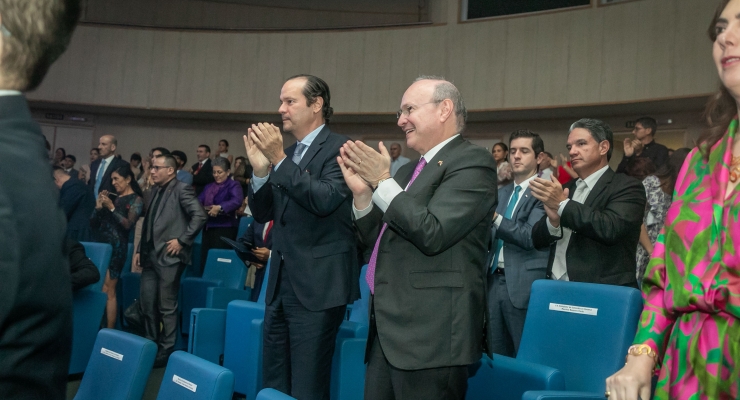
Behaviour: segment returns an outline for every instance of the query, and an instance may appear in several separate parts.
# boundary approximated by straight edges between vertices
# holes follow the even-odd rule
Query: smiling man
[[[349,139],[331,131],[328,124],[333,112],[328,84],[319,78],[309,75],[298,75],[287,80],[280,91],[280,112],[284,131],[294,136],[298,142],[284,150],[281,130],[272,124],[262,123],[252,125],[245,137],[245,144],[253,172],[249,190],[249,204],[256,222],[267,223],[273,219],[271,264],[267,280],[263,344],[263,387],[276,389],[299,399],[329,399],[331,366],[337,332],[345,314],[347,304],[359,298],[359,269],[357,263],[355,238],[351,217],[351,195],[336,161],[341,145]]]
[[[571,126],[567,144],[572,167],[580,178],[563,186],[555,179],[547,180],[536,178],[529,184],[533,195],[544,204],[546,215],[533,227],[532,238],[537,249],[551,247],[547,274],[548,278],[559,280],[598,283],[637,287],[636,274],[636,251],[646,203],[646,195],[642,182],[622,174],[616,174],[608,165],[613,146],[613,134],[609,126],[600,120],[584,118],[576,122]]]
[[[366,351],[367,368],[364,399],[369,400],[392,399],[464,399],[466,390],[468,365],[479,360],[482,352],[485,305],[485,264],[490,237],[491,220],[497,201],[496,163],[486,150],[462,138],[466,120],[466,110],[460,93],[454,85],[440,77],[421,76],[407,89],[402,98],[397,124],[405,134],[407,146],[423,156],[401,167],[392,179],[390,173],[391,157],[381,141],[379,153],[360,141],[345,143],[338,161],[353,195],[355,223],[361,242],[373,249],[366,276],[372,295],[369,333]]]

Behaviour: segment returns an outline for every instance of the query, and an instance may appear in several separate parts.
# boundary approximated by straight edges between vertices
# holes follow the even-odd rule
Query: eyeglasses
[[[424,105],[431,104],[437,104],[441,102],[442,101],[431,101],[433,102],[429,102],[418,105],[409,105],[402,109],[397,111],[396,115],[398,120],[402,117],[400,116],[404,116],[408,117],[415,109],[419,108]]]
[[[155,170],[153,171],[157,172],[161,169],[166,168],[170,168],[172,167],[164,166],[152,166],[151,165],[150,170]]]

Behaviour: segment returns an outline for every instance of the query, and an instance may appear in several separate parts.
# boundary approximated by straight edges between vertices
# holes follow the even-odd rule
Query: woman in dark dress
[[[113,248],[110,264],[106,274],[103,289],[108,297],[106,309],[107,321],[107,328],[115,328],[117,304],[116,297],[116,285],[127,256],[130,230],[134,228],[143,211],[144,205],[142,193],[130,167],[126,165],[113,171],[111,175],[112,183],[116,190],[117,194],[111,194],[106,191],[101,191],[96,202],[96,207],[91,220],[92,227],[99,241],[110,244]],[[113,196],[115,201],[111,200],[109,196]]]
[[[198,198],[209,215],[203,232],[201,264],[204,269],[209,249],[215,248],[229,248],[226,244],[221,241],[222,236],[235,240],[238,232],[238,220],[236,214],[237,209],[243,204],[244,196],[241,186],[237,181],[229,178],[230,164],[228,160],[218,156],[213,162],[213,175],[215,182],[208,184]]]

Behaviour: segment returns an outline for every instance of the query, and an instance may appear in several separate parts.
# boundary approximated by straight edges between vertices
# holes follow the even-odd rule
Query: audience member
[[[509,140],[509,159],[511,160],[514,182],[498,190],[499,202],[493,219],[491,248],[488,261],[487,294],[488,318],[487,331],[488,348],[491,353],[501,354],[510,357],[515,357],[518,351],[524,327],[532,283],[536,280],[545,278],[550,252],[535,249],[532,239],[532,228],[545,214],[542,203],[530,194],[529,183],[537,176],[538,164],[545,158],[544,143],[538,134],[525,130],[519,130],[512,133]]]
[[[512,180],[512,169],[507,160],[508,154],[508,146],[501,142],[493,145],[492,153],[497,165],[497,170],[498,188],[508,185]]]
[[[117,170],[121,167],[125,166],[130,169],[129,163],[116,157],[117,141],[115,137],[111,135],[105,135],[100,138],[98,147],[100,158],[92,163],[90,167],[91,173],[88,185],[92,191],[93,197],[97,198],[100,192],[105,191],[108,193],[115,193],[115,189],[112,183],[111,175],[113,171]]]
[[[144,173],[144,169],[142,165],[142,158],[140,153],[136,152],[131,155],[130,160],[130,167],[136,181],[137,181],[142,177]]]
[[[22,92],[31,91],[38,87],[52,63],[63,53],[70,39],[80,13],[79,0],[28,0],[18,1],[0,0],[0,172],[0,279],[0,399],[30,399],[65,400],[72,339],[72,295],[68,262],[64,253],[65,217],[57,202],[58,196],[51,178],[52,172],[40,127],[33,119]]]
[[[573,169],[571,163],[566,156],[560,153],[558,157],[559,162],[553,158],[551,163],[554,168],[554,172],[553,174],[558,180],[561,185],[565,185],[574,179],[578,179],[578,175]]]
[[[175,150],[170,153],[176,159],[178,167],[177,170],[176,178],[180,181],[187,184],[192,185],[193,181],[193,175],[188,171],[183,169],[187,162],[188,161],[187,156],[185,153],[179,150]]]
[[[108,296],[106,309],[107,321],[107,328],[115,328],[117,310],[116,285],[128,255],[129,233],[143,213],[144,204],[141,191],[129,166],[125,165],[113,170],[111,175],[112,185],[116,191],[116,195],[110,194],[104,190],[99,193],[91,220],[91,224],[95,232],[98,241],[110,244],[114,248],[105,278],[103,290]],[[110,197],[116,198],[115,203]]]
[[[267,223],[273,219],[273,256],[266,290],[263,347],[263,387],[276,389],[299,399],[329,399],[332,360],[337,332],[346,312],[346,305],[359,298],[359,270],[355,256],[356,246],[351,217],[351,197],[335,159],[347,138],[334,133],[327,125],[332,114],[329,86],[322,79],[310,75],[298,75],[287,80],[280,91],[280,111],[284,132],[292,134],[298,142],[284,150],[281,130],[272,124],[262,123],[252,125],[245,137],[245,144],[253,172],[249,193],[249,203],[256,222]]]
[[[64,172],[68,174],[71,178],[76,180],[79,179],[79,174],[78,170],[74,169],[74,166],[76,162],[76,156],[69,154],[67,154],[62,162],[62,166],[64,170]]]
[[[398,143],[393,143],[390,147],[391,165],[390,170],[391,176],[395,176],[396,173],[400,167],[410,162],[411,160],[401,155],[402,149],[401,145]]]
[[[178,318],[178,296],[181,276],[186,264],[190,263],[191,249],[194,240],[206,221],[206,214],[195,196],[191,186],[176,180],[177,163],[172,155],[161,155],[152,161],[151,176],[156,188],[148,205],[143,225],[142,239],[135,253],[132,264],[142,268],[140,292],[140,303],[142,311],[146,338],[158,343],[158,351],[155,361],[155,368],[165,366],[175,346]]]
[[[624,156],[617,169],[617,173],[624,173],[631,159],[639,157],[649,158],[653,163],[656,169],[662,168],[668,161],[669,156],[667,147],[654,141],[658,126],[656,120],[650,117],[642,117],[637,120],[632,132],[636,140],[625,139],[624,144]],[[642,151],[636,152],[635,145],[638,141],[642,146]]]
[[[78,241],[88,241],[92,240],[90,225],[90,216],[94,208],[94,200],[89,196],[87,187],[81,180],[73,179],[60,167],[54,167],[54,179],[57,186],[60,190],[59,195],[59,203],[66,216],[67,224],[67,228],[66,233],[68,237]]]
[[[566,184],[565,189],[556,179],[546,180],[537,178],[530,182],[531,193],[544,204],[546,215],[534,227],[532,232],[535,248],[551,248],[547,277],[554,279],[637,287],[635,276],[636,267],[635,254],[646,203],[646,196],[642,184],[637,180],[622,174],[615,174],[608,164],[613,148],[613,134],[610,127],[600,120],[584,118],[571,125],[567,146],[573,167],[579,178],[576,182]]]
[[[234,165],[233,179],[239,182],[245,195],[248,193],[248,188],[251,176],[252,176],[252,168],[245,157],[240,157],[236,158]]]
[[[200,145],[197,149],[196,155],[198,162],[191,167],[191,169],[193,176],[193,185],[196,195],[200,195],[206,185],[213,182],[212,165],[210,158],[210,147],[206,145]]]
[[[90,151],[90,162],[91,164],[96,161],[100,158],[100,152],[98,148],[92,148]]]
[[[654,174],[656,171],[655,165],[653,163],[649,158],[644,158],[638,157],[631,160],[628,164],[625,170],[625,174],[634,178],[640,181],[643,181],[647,177]]]
[[[542,152],[541,160],[538,167],[538,171],[537,175],[541,178],[546,180],[550,180],[550,176],[554,175],[555,169],[553,167],[553,163],[554,159],[551,153],[547,152]]]
[[[160,147],[156,147],[150,150],[148,159],[142,161],[142,165],[144,170],[144,173],[137,181],[140,187],[144,188],[150,180],[151,167],[151,163],[154,158],[171,153],[166,148]]]
[[[637,268],[636,274],[639,288],[641,286],[643,277],[659,233],[663,228],[667,212],[671,204],[677,176],[690,149],[682,148],[669,157],[668,163],[655,173],[645,177],[642,181],[646,191],[647,201],[647,208],[644,216],[639,243],[636,256]],[[639,158],[630,162],[627,169],[628,173],[633,172],[632,162],[639,160],[644,160],[652,166],[652,161],[646,158]]]
[[[338,161],[345,179],[353,194],[355,223],[361,241],[368,246],[374,246],[366,276],[372,295],[370,303],[370,329],[366,354],[365,399],[464,399],[470,365],[481,358],[485,307],[485,263],[491,234],[490,226],[497,199],[496,163],[485,150],[463,139],[460,134],[465,128],[466,111],[457,87],[440,77],[419,77],[404,93],[398,115],[398,125],[405,134],[408,147],[423,155],[418,163],[409,163],[398,171],[395,179],[390,177],[390,156],[381,142],[379,153],[361,142],[347,142]]]
[[[606,380],[606,396],[616,400],[650,398],[655,368],[659,368],[654,399],[737,399],[740,395],[740,275],[740,258],[737,250],[740,246],[740,192],[737,185],[740,181],[740,142],[737,138],[740,82],[736,56],[740,37],[740,0],[722,0],[708,29],[713,45],[713,57],[721,83],[719,93],[710,97],[705,113],[707,128],[698,139],[698,147],[692,150],[678,175],[672,204],[668,212],[663,231],[658,237],[642,286],[645,303],[633,346],[629,349],[625,367]]]
[[[97,283],[100,279],[100,274],[96,266],[86,255],[84,246],[77,241],[67,236],[65,240],[65,252],[68,256],[69,261],[71,286],[73,291],[77,291],[92,284]]]
[[[229,178],[230,164],[227,158],[217,157],[213,162],[212,168],[214,181],[206,186],[198,198],[208,215],[202,238],[201,265],[205,266],[209,249],[227,249],[231,247],[222,241],[220,237],[225,237],[235,241],[238,231],[238,220],[235,212],[241,205],[245,196],[239,183]]]
[[[271,254],[272,244],[272,229],[274,221],[269,221],[265,223],[254,221],[245,232],[241,239],[243,243],[251,245],[252,250],[255,255],[262,263],[251,263],[249,274],[252,277],[251,282],[252,282],[251,301],[258,301],[265,275],[265,266]]]
[[[64,167],[63,163],[66,156],[66,152],[64,148],[60,147],[56,149],[54,157],[52,162],[53,166]]]
[[[89,180],[90,170],[89,165],[82,165],[79,170],[78,173],[78,179],[84,183],[86,185],[87,185]]]
[[[225,158],[229,161],[230,164],[233,164],[233,156],[229,154],[229,143],[226,139],[222,139],[219,141],[218,148],[218,155],[216,158],[220,157]]]

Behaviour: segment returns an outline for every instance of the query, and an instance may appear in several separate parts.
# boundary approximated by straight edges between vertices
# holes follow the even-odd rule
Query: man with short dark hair
[[[88,193],[86,185],[81,180],[72,178],[60,167],[54,167],[54,179],[57,186],[60,190],[59,197],[59,202],[67,218],[67,236],[77,241],[90,241],[92,238],[91,231],[90,218],[95,206],[95,201]]]
[[[188,161],[187,156],[185,153],[179,150],[175,150],[170,153],[176,160],[178,165],[177,172],[177,179],[182,182],[188,184],[192,185],[193,181],[193,175],[189,172],[183,169],[187,162]]]
[[[398,143],[394,143],[390,145],[391,167],[390,172],[391,176],[395,176],[395,174],[401,166],[406,164],[411,160],[401,155],[402,149],[401,145]]]
[[[79,174],[78,170],[74,169],[74,166],[76,162],[76,156],[69,154],[67,154],[62,162],[64,171],[73,179],[79,179]]]
[[[488,350],[492,353],[515,357],[518,351],[524,327],[532,283],[536,280],[545,278],[549,255],[549,250],[536,250],[532,241],[532,228],[545,214],[542,202],[531,195],[530,182],[537,177],[538,164],[545,158],[544,145],[540,135],[527,130],[519,130],[512,133],[509,140],[509,161],[512,166],[513,182],[498,189],[499,203],[495,212],[492,227],[492,238],[488,262],[487,299],[488,307],[487,330]]]
[[[58,195],[51,178],[52,172],[40,127],[34,122],[23,94],[38,87],[52,63],[63,53],[71,37],[80,14],[79,0],[0,0],[0,172],[0,286],[0,399],[30,399],[65,400],[72,339],[72,295],[68,262],[63,250],[65,231],[65,217],[57,203]]]
[[[669,158],[669,152],[667,147],[654,141],[658,126],[656,120],[650,117],[641,117],[636,120],[635,125],[632,132],[635,137],[634,139],[629,138],[624,140],[624,156],[617,169],[617,173],[625,173],[627,166],[632,159],[636,157],[642,157],[649,158],[658,170],[667,163]],[[635,142],[642,143],[642,151],[636,155]]]
[[[212,166],[210,158],[210,146],[203,144],[198,146],[196,154],[198,162],[191,167],[191,171],[193,176],[192,183],[196,193],[196,195],[200,195],[206,185],[214,181]]]
[[[155,185],[143,224],[142,237],[133,259],[133,266],[142,266],[140,301],[144,321],[145,337],[157,343],[158,351],[155,361],[155,367],[161,367],[165,365],[175,346],[178,320],[178,298],[180,279],[185,266],[190,262],[192,243],[206,222],[206,214],[195,196],[191,186],[178,181],[176,177],[176,159],[170,155],[162,155],[152,160],[151,175]]]
[[[112,172],[122,167],[129,167],[129,163],[116,156],[117,144],[117,139],[112,135],[102,135],[99,140],[99,145],[98,147],[100,158],[90,165],[90,177],[88,185],[92,192],[94,198],[97,198],[98,194],[104,190],[110,193],[118,193],[113,185],[111,176]]]
[[[271,265],[266,287],[263,347],[263,387],[276,389],[299,399],[329,399],[332,358],[337,334],[348,304],[359,298],[359,269],[357,263],[355,238],[351,217],[351,197],[336,161],[341,146],[348,139],[333,132],[327,125],[332,114],[329,86],[322,79],[309,75],[301,75],[287,79],[280,92],[280,112],[284,131],[293,135],[298,142],[284,150],[281,130],[272,124],[260,123],[250,127],[245,142],[253,173],[248,193],[250,207],[256,221],[264,224],[273,220]]]
[[[578,174],[579,179],[567,183],[564,187],[555,179],[547,180],[536,178],[529,184],[533,195],[544,204],[546,215],[533,227],[532,236],[535,248],[550,248],[547,278],[559,280],[618,285],[637,287],[635,274],[636,266],[636,250],[640,234],[646,202],[646,195],[642,182],[623,174],[617,174],[609,168],[608,162],[612,154],[613,134],[610,127],[601,120],[583,118],[571,126],[567,144],[573,170]]]
[[[538,169],[538,177],[542,178],[546,180],[549,180],[551,176],[555,173],[555,169],[552,164],[554,158],[552,154],[546,151],[545,151],[540,154],[542,154],[540,162]]]

